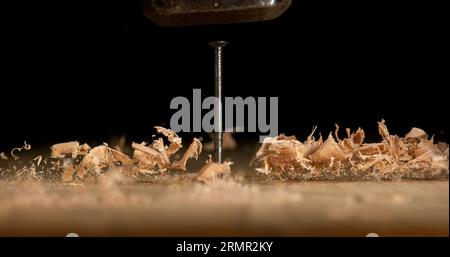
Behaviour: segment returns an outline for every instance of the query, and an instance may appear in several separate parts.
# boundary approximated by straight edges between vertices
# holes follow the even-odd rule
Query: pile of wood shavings
[[[162,137],[155,139],[150,143],[143,142],[139,144],[133,142],[131,146],[134,151],[132,157],[128,156],[117,146],[113,148],[105,144],[92,148],[87,144],[81,144],[77,141],[67,142],[55,144],[51,148],[51,156],[49,160],[45,159],[43,161],[41,156],[37,157],[30,165],[19,168],[13,165],[12,170],[15,178],[21,180],[40,180],[42,176],[39,176],[38,169],[47,173],[61,174],[61,180],[68,183],[75,182],[93,182],[105,175],[117,173],[131,177],[138,178],[142,176],[157,176],[166,175],[168,170],[177,170],[185,173],[188,160],[192,158],[197,160],[202,151],[203,146],[200,140],[195,138],[179,160],[175,160],[174,156],[182,147],[182,139],[172,130],[161,127],[155,127],[158,133],[164,136],[169,143],[166,145]],[[216,178],[225,176],[231,172],[231,162],[226,162],[219,164],[213,162],[210,157],[193,179],[199,182],[209,182],[215,180]],[[16,162],[20,157],[13,155],[13,151],[30,150],[31,146],[25,143],[24,147],[13,149],[11,154]],[[3,159],[9,159],[3,152],[0,156]]]
[[[378,143],[364,143],[365,133],[361,128],[352,133],[350,129],[346,129],[347,137],[341,140],[338,135],[339,128],[337,124],[334,138],[331,132],[325,142],[321,137],[316,140],[313,136],[317,127],[313,128],[312,132],[303,143],[292,136],[281,135],[274,138],[266,138],[252,161],[257,167],[257,171],[275,178],[306,180],[355,180],[406,179],[448,179],[449,171],[449,144],[441,143],[435,144],[433,138],[429,139],[428,134],[420,128],[414,128],[402,138],[395,135],[390,135],[384,120],[378,123],[378,128],[382,141]]]
[[[274,138],[266,138],[252,161],[258,173],[264,175],[263,179],[300,180],[381,180],[404,179],[449,179],[449,146],[444,143],[435,143],[423,129],[414,128],[402,138],[395,135],[391,136],[383,119],[378,125],[381,142],[375,143],[364,143],[365,133],[361,128],[353,132],[347,128],[347,138],[339,139],[339,126],[336,125],[334,137],[331,133],[325,141],[320,137],[316,140],[314,136],[317,126],[303,143],[292,136],[281,135]],[[126,155],[118,146],[113,148],[105,144],[92,148],[88,145],[75,141],[56,144],[51,147],[51,158],[43,158],[40,154],[25,166],[15,166],[21,162],[18,153],[31,150],[31,146],[24,141],[24,146],[15,148],[11,152],[14,162],[8,169],[0,169],[0,178],[9,173],[16,180],[40,180],[47,177],[68,183],[97,181],[97,179],[109,174],[118,173],[134,178],[155,178],[156,182],[167,175],[169,170],[185,172],[188,160],[192,158],[197,160],[203,149],[201,141],[195,138],[181,157],[175,157],[182,147],[182,140],[174,131],[161,127],[155,127],[158,133],[163,136],[155,139],[150,143],[132,143],[133,156]],[[231,162],[215,163],[210,158],[198,172],[185,177],[198,182],[209,182],[231,174]],[[8,160],[6,154],[0,153],[1,160]]]

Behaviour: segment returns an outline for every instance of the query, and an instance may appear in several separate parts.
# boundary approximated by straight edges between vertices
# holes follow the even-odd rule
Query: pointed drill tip
[[[208,43],[214,48],[217,48],[226,46],[229,43],[226,41],[216,41]]]

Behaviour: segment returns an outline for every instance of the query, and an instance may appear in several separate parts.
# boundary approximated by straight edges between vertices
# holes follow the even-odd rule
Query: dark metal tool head
[[[278,17],[288,9],[292,0],[141,0],[144,13],[147,17],[160,26],[179,26],[202,25],[219,24],[238,23],[262,21],[274,19]]]

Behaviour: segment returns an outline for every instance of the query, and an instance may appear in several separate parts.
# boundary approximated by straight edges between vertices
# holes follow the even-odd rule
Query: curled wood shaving
[[[170,143],[169,146],[165,145],[162,138],[154,139],[151,145],[132,143],[132,147],[134,150],[133,158],[138,162],[139,171],[143,174],[150,174],[154,171],[164,172],[170,168],[177,169],[186,170],[185,164],[189,158],[193,158],[197,159],[199,154],[201,153],[202,147],[201,143],[198,139],[194,139],[194,141],[187,150],[182,158],[178,161],[176,161],[172,166],[170,158],[182,148],[182,139],[172,130],[157,126],[156,129],[158,133],[164,135]]]
[[[120,162],[124,165],[132,165],[134,162],[129,156],[125,154],[119,149],[117,149],[109,148],[110,153],[111,152],[113,160],[114,159]]]
[[[40,155],[36,157],[33,159],[33,160],[37,162],[36,165],[36,166],[40,166],[40,165],[42,161],[42,156]]]
[[[110,168],[115,162],[119,163],[125,167],[133,164],[134,162],[133,160],[123,153],[104,144],[100,146],[95,147],[90,150],[75,170],[76,176],[82,179],[90,172],[94,174],[101,174],[102,170]],[[70,168],[68,172],[70,173]]]
[[[170,145],[165,149],[165,153],[168,158],[169,158],[174,154],[181,148],[182,148],[182,141],[180,137],[173,131],[169,129],[163,128],[165,127],[155,126],[156,129],[158,133],[162,134],[167,137],[167,138],[170,143]]]
[[[87,171],[93,171],[99,174],[100,174],[102,169],[107,168],[110,166],[111,160],[111,156],[107,146],[106,145],[102,145],[92,148],[90,151],[84,158],[80,164],[79,168],[81,168]]]
[[[309,159],[313,161],[314,162],[328,162],[332,160],[338,159],[341,160],[345,157],[342,147],[339,146],[334,139],[331,134],[330,134],[325,142],[320,145],[310,156],[309,154]]]
[[[189,158],[193,158],[197,160],[202,151],[202,144],[199,139],[195,138],[194,137],[193,141],[180,160],[176,161],[172,164],[171,168],[179,170],[186,171],[186,164]]]
[[[156,170],[157,163],[156,159],[158,158],[157,156],[150,154],[144,152],[136,149],[134,152],[133,157],[138,163],[140,169],[143,170]],[[162,165],[160,165],[160,169],[164,169]]]
[[[12,157],[13,157],[15,161],[16,160],[20,159],[20,157],[16,155],[15,154],[16,151],[21,152],[22,150],[27,151],[31,150],[31,145],[27,144],[25,140],[24,143],[24,145],[21,147],[17,147],[12,149],[10,153]]]
[[[143,174],[149,174],[148,170],[149,171],[155,171],[156,169],[161,172],[165,171],[170,168],[171,164],[170,158],[182,147],[182,141],[180,137],[173,131],[162,127],[156,126],[155,128],[159,134],[161,134],[166,137],[170,143],[169,147],[164,144],[164,140],[160,138],[153,140],[152,144],[147,146],[145,143],[139,144],[133,142],[132,147],[134,150],[133,159],[138,162],[139,169],[141,170]]]
[[[160,152],[152,148],[148,147],[143,144],[138,144],[133,142],[131,147],[135,150],[134,154],[134,158],[140,162],[142,164],[148,169],[154,169],[156,165],[160,171],[164,171],[168,168],[170,167],[170,162],[166,156]]]

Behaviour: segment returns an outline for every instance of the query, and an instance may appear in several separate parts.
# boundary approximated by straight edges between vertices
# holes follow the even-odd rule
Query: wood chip
[[[51,147],[51,154],[52,158],[63,158],[67,156],[71,156],[74,160],[79,155],[85,155],[89,152],[90,148],[87,144],[80,145],[78,141],[70,141],[72,142],[68,142],[55,144]]]
[[[109,151],[109,147],[105,145],[103,145],[92,148],[89,152],[83,159],[77,169],[76,173],[80,178],[84,178],[85,175],[90,171],[95,173],[100,174],[102,170],[108,168],[111,164],[112,160],[111,156],[111,152]]]
[[[115,149],[109,148],[110,153],[111,152],[113,159],[120,162],[124,165],[128,165],[127,166],[134,164],[135,160],[134,162],[130,157],[119,150]]]
[[[206,183],[215,181],[218,178],[231,173],[231,168],[232,162],[225,162],[221,164],[219,163],[212,162],[210,157],[210,160],[206,162],[206,163],[200,170],[195,178],[196,181]]]
[[[417,142],[418,142],[422,139],[426,139],[428,136],[428,134],[423,130],[419,128],[414,127],[405,135],[404,139],[412,141],[413,140]]]
[[[142,144],[138,144],[133,142],[131,147],[135,150],[134,154],[134,158],[149,167],[146,168],[152,169],[156,165],[160,169],[158,170],[163,171],[169,168],[170,166],[170,161],[160,152],[152,148],[146,146]]]

